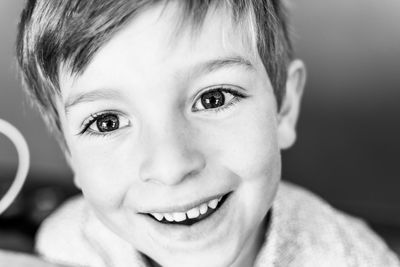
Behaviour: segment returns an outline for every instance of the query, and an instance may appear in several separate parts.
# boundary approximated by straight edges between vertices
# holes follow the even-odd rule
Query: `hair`
[[[119,30],[144,9],[160,2],[168,3],[172,1],[142,0],[64,0],[60,1],[46,0],[27,0],[26,5],[21,15],[17,40],[16,50],[23,86],[34,103],[38,108],[50,129],[56,133],[56,137],[66,148],[56,103],[57,99],[61,94],[59,84],[59,73],[62,66],[67,66],[71,75],[78,75],[82,73],[98,50]],[[251,24],[250,33],[254,38],[254,42],[271,82],[279,109],[285,94],[285,87],[288,65],[292,59],[293,52],[286,13],[287,9],[282,0],[183,0],[179,2],[181,8],[180,25],[201,26],[210,7],[219,8],[223,7],[231,14],[233,22],[240,24]]]

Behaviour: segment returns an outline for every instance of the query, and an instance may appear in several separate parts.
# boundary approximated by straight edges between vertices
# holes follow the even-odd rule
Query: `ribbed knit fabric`
[[[270,224],[266,234],[265,242],[259,253],[255,263],[256,267],[273,266],[292,267],[351,267],[369,266],[374,267],[399,267],[400,263],[396,255],[388,249],[385,243],[368,228],[364,222],[344,214],[334,209],[321,199],[306,190],[287,183],[281,183],[278,193],[273,205]],[[81,196],[67,202],[43,223],[37,236],[36,248],[39,254],[49,261],[75,266],[106,267],[146,267],[146,260],[126,242],[107,229],[95,216]]]

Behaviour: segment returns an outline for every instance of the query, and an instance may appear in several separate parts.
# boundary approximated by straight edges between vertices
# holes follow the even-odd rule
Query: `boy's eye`
[[[105,114],[96,120],[96,126],[99,132],[108,132],[116,130],[119,128],[119,119],[117,115],[113,114]]]
[[[192,111],[213,110],[218,111],[224,108],[227,108],[232,105],[236,103],[245,97],[244,95],[235,90],[220,87],[220,88],[211,89],[201,94],[196,100],[192,108]]]
[[[211,109],[220,107],[224,105],[225,103],[225,98],[224,94],[220,91],[215,90],[215,91],[208,92],[201,95],[201,102],[202,106],[206,109]]]
[[[113,112],[103,112],[105,113],[91,115],[89,119],[83,123],[84,127],[80,134],[87,132],[92,134],[96,134],[103,135],[117,130],[124,127],[129,126],[129,122],[127,118],[117,113]]]

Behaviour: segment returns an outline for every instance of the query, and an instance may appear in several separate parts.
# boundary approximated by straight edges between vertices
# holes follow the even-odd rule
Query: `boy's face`
[[[174,37],[176,11],[170,6],[161,14],[162,7],[155,7],[143,12],[100,49],[83,74],[74,78],[65,74],[61,75],[62,100],[67,107],[61,118],[71,155],[70,160],[79,186],[103,222],[137,249],[164,266],[227,266],[256,248],[265,215],[270,208],[278,185],[281,165],[279,140],[281,133],[275,98],[268,76],[258,55],[254,55],[239,30],[229,30],[227,15],[219,13],[210,14],[198,35],[194,39],[189,29]],[[192,220],[164,223],[168,220],[180,221],[193,216]],[[164,215],[161,223],[154,216],[159,218]]]

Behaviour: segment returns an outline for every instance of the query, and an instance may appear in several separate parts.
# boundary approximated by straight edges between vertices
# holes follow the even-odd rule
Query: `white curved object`
[[[30,159],[28,146],[24,138],[20,132],[12,125],[4,120],[0,119],[0,132],[10,139],[16,148],[18,156],[18,167],[15,178],[9,189],[0,201],[0,215],[4,212],[15,199],[22,188],[27,176],[29,168]]]

